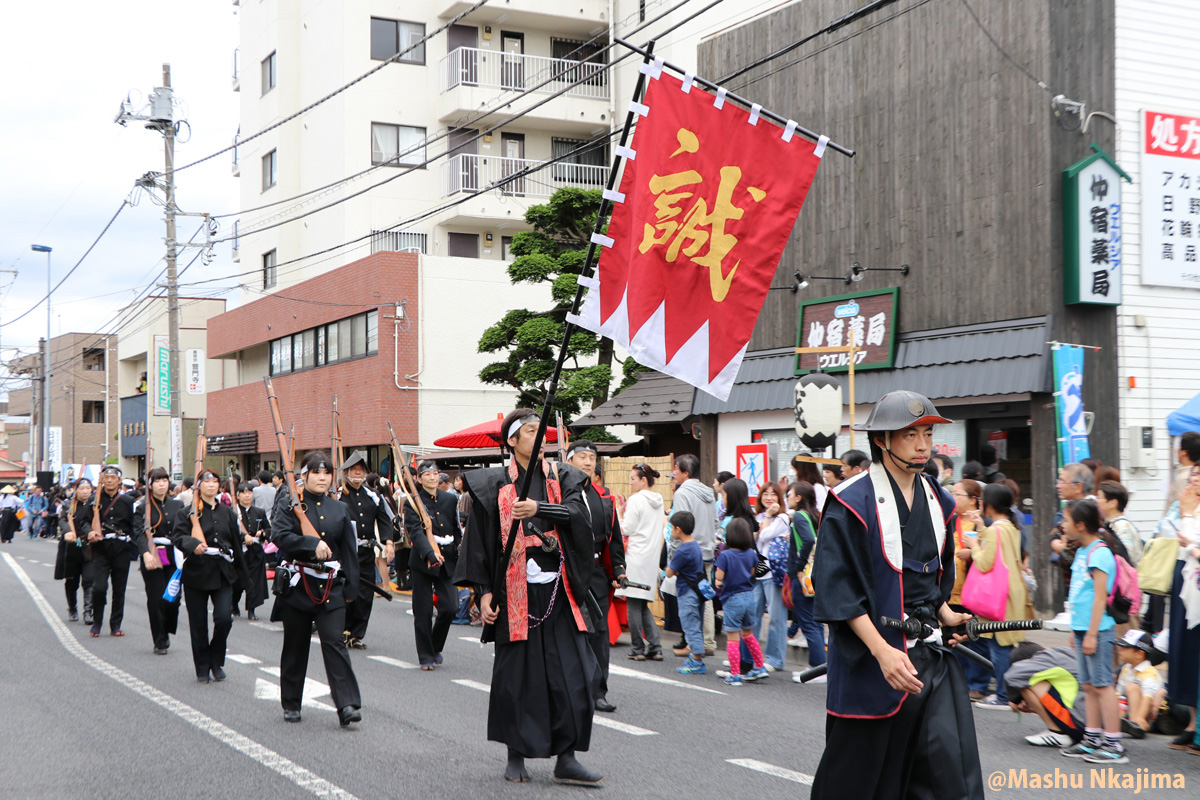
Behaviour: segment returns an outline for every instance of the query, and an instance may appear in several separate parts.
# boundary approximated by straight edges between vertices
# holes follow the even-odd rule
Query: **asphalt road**
[[[62,583],[51,580],[56,543],[19,538],[0,548],[0,607],[4,608],[0,657],[0,797],[7,798],[248,798],[562,797],[563,793],[590,791],[554,785],[551,761],[530,761],[533,783],[514,786],[503,781],[504,748],[486,741],[486,710],[493,652],[478,643],[478,628],[452,627],[444,664],[432,673],[417,670],[408,601],[376,602],[365,651],[351,651],[364,700],[362,724],[340,729],[314,642],[302,724],[285,724],[278,700],[278,669],[282,632],[277,624],[234,621],[224,683],[195,684],[184,611],[169,655],[153,656],[140,574],[131,570],[123,638],[90,638],[82,623],[67,623]],[[796,686],[786,673],[730,691],[716,675],[680,677],[674,656],[661,663],[627,661],[625,646],[614,646],[609,699],[619,706],[615,714],[597,714],[591,751],[580,760],[608,777],[601,790],[606,798],[806,797],[824,745],[824,686]],[[1108,773],[1027,744],[1021,738],[1042,728],[1035,717],[1002,711],[975,711],[985,780],[998,771],[1005,785],[987,790],[989,798],[1133,797],[1138,775],[1168,774],[1185,788],[1139,791],[1137,797],[1189,797],[1200,787],[1200,758],[1169,750],[1161,736],[1129,744],[1132,763],[1112,770],[1132,784],[1107,790]],[[1082,791],[1009,787],[1010,775],[1056,774],[1081,777]]]

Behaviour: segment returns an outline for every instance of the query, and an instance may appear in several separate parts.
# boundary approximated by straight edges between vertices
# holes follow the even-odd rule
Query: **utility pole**
[[[133,120],[146,122],[146,128],[160,132],[164,139],[165,169],[161,176],[149,172],[135,183],[144,190],[161,189],[164,193],[166,232],[166,284],[168,308],[170,424],[173,436],[182,436],[180,359],[181,353],[178,292],[177,253],[180,246],[176,237],[176,216],[181,214],[176,204],[174,177],[174,149],[177,127],[173,114],[173,94],[169,64],[162,64],[162,85],[150,92],[148,113],[135,113],[128,99],[123,103],[115,121],[122,126]],[[207,242],[196,246],[206,249],[204,263],[210,263],[212,247],[211,237],[216,228],[215,221],[206,214],[183,214],[187,216],[204,216]],[[171,463],[172,473],[182,474],[182,464]],[[148,363],[148,372],[153,370],[153,363]]]

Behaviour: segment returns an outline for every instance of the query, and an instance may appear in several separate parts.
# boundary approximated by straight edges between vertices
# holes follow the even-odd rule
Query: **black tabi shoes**
[[[603,781],[605,777],[587,769],[575,758],[574,751],[569,751],[559,755],[553,774],[554,780],[563,783],[586,785],[596,785]]]
[[[224,681],[227,677],[222,667],[213,667],[211,671],[212,677],[214,681],[219,682]]]
[[[595,700],[595,710],[601,712],[610,713],[616,711],[616,706],[607,700],[606,697],[601,696]]]
[[[297,723],[301,722],[301,712],[298,710],[284,710],[283,714],[285,722],[293,723]]]

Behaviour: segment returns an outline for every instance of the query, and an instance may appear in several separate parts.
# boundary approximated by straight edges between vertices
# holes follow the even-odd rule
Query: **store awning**
[[[691,415],[694,390],[692,386],[676,378],[657,372],[646,372],[632,386],[573,422],[571,426],[575,431],[595,426],[628,424],[641,425],[681,422]]]
[[[229,455],[254,454],[258,452],[257,430],[206,436],[207,452],[213,455]]]
[[[890,391],[903,388],[921,392],[934,401],[966,401],[973,398],[1052,392],[1049,354],[1050,316],[899,334],[894,368],[857,371],[855,377],[856,400],[860,404],[871,404]],[[703,392],[696,392],[692,407],[694,415],[789,409],[794,407],[794,349],[788,348],[746,355],[728,401],[722,402]]]

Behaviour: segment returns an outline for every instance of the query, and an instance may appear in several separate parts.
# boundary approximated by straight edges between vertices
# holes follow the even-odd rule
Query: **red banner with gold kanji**
[[[815,144],[774,123],[667,73],[649,80],[635,134],[624,157],[623,172],[605,244],[596,274],[577,320],[581,326],[614,339],[640,363],[679,378],[723,400],[727,399],[776,268],[825,148],[825,138]]]

